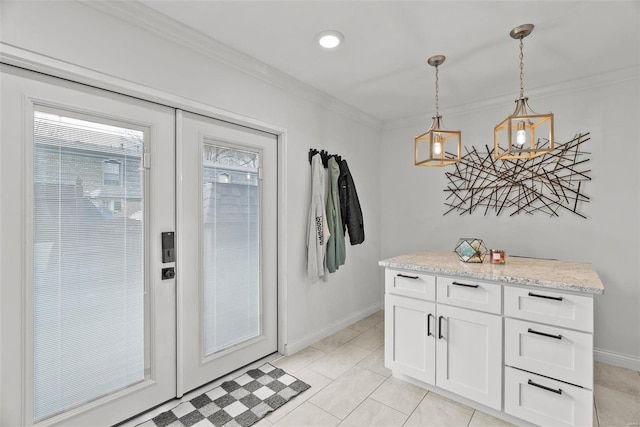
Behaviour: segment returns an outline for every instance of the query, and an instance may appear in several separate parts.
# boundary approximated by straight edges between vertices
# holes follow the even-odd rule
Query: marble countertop
[[[465,263],[460,261],[455,252],[422,251],[386,259],[379,262],[380,266],[414,271],[418,272],[465,277],[482,280],[488,280],[520,285],[529,285],[541,287],[575,291],[591,294],[604,294],[604,287],[597,273],[591,264],[585,263],[507,256],[505,264],[491,264],[487,257],[483,263]]]

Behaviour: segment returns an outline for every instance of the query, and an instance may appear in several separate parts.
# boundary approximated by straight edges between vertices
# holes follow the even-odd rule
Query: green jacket
[[[340,173],[339,165],[333,156],[328,160],[329,182],[329,191],[326,210],[327,220],[330,235],[327,248],[327,268],[330,273],[335,272],[339,267],[345,263],[346,256],[344,231],[343,230],[340,206],[338,180]]]

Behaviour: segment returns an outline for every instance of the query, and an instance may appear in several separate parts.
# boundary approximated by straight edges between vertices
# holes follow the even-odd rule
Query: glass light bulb
[[[436,156],[440,156],[442,147],[440,142],[434,142],[433,147],[434,155]]]
[[[516,134],[516,140],[515,144],[521,147],[522,146],[526,143],[526,131],[522,129],[520,130],[518,130]]]
[[[440,156],[442,152],[442,144],[443,140],[442,136],[439,132],[435,132],[433,135],[433,146],[432,144],[433,151],[433,155],[436,156]]]

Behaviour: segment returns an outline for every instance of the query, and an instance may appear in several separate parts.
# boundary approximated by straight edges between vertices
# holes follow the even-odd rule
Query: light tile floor
[[[309,389],[260,421],[255,427],[284,426],[380,426],[384,427],[403,426],[445,426],[449,427],[510,426],[511,424],[413,385],[392,377],[390,371],[384,367],[384,314],[380,311],[365,318],[291,356],[279,358],[272,363],[311,385]],[[599,363],[595,363],[595,393],[594,426],[603,427],[640,427],[640,372]],[[153,413],[134,420],[141,423],[157,414]]]

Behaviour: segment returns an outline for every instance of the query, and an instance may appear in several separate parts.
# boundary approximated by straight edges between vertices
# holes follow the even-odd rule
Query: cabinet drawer
[[[505,316],[545,323],[589,332],[593,332],[593,301],[592,297],[537,289],[506,286],[504,290],[504,306]]]
[[[469,308],[495,314],[501,314],[502,302],[502,286],[495,284],[468,279],[443,277],[439,276],[437,279],[437,302],[443,303],[465,308]]]
[[[592,391],[505,366],[505,387],[504,412],[540,426],[591,426],[593,411],[592,405],[593,399]]]
[[[385,283],[386,293],[412,297],[426,300],[435,301],[435,276],[409,271],[386,269],[385,276]]]
[[[505,324],[504,346],[505,350],[505,364],[511,366],[554,378],[591,389],[593,385],[593,358],[592,353],[593,338],[591,334],[563,329],[555,327],[507,318]]]

